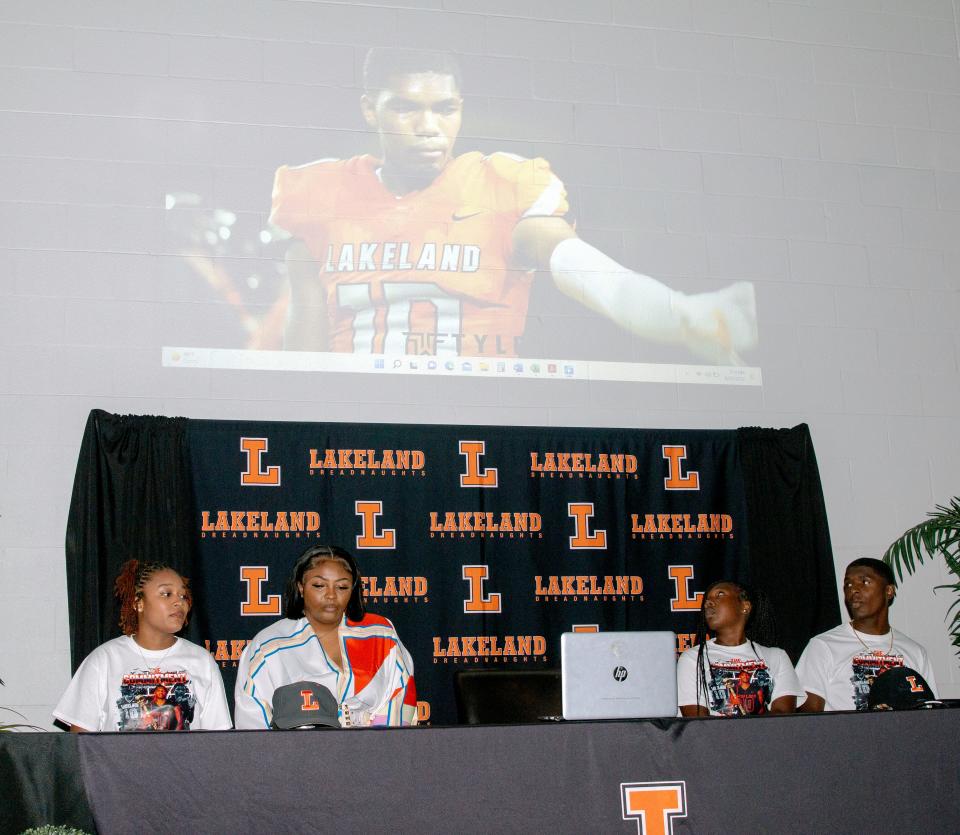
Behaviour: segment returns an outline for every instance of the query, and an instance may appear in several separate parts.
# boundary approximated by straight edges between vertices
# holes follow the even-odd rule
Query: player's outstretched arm
[[[328,351],[326,302],[322,284],[319,278],[319,267],[306,245],[298,239],[293,239],[285,255],[290,291],[290,300],[286,325],[284,331],[283,345],[285,350],[314,351]]]
[[[560,217],[531,217],[522,219],[515,228],[513,240],[515,255],[519,265],[549,271],[559,289],[575,300],[642,338],[663,343],[684,345],[694,354],[715,364],[742,365],[740,353],[757,345],[755,296],[752,283],[737,282],[719,291],[699,294],[683,294],[652,278],[627,269],[578,237],[570,225]]]

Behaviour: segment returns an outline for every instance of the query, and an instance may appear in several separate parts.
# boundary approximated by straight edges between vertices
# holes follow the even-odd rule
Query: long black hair
[[[315,545],[308,548],[297,560],[287,581],[284,594],[284,617],[295,620],[304,616],[303,597],[299,587],[302,583],[304,574],[317,564],[326,561],[342,562],[352,574],[353,582],[350,598],[346,608],[346,616],[351,621],[358,622],[365,616],[365,609],[361,576],[353,556],[346,550],[337,546]]]
[[[761,658],[755,647],[755,642],[767,647],[776,646],[776,624],[771,604],[767,595],[762,591],[734,581],[720,580],[711,584],[704,594],[697,626],[696,641],[698,646],[696,676],[696,705],[700,706],[700,696],[702,692],[705,699],[704,706],[710,709],[710,695],[704,667],[710,665],[707,656],[707,627],[704,611],[705,604],[710,591],[719,585],[724,584],[734,587],[737,591],[739,600],[750,603],[751,607],[744,627],[746,637],[755,656]]]

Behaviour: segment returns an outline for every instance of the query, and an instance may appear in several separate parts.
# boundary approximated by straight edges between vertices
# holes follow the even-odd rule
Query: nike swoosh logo
[[[452,221],[457,222],[462,221],[474,217],[483,213],[483,210],[461,215],[454,213],[452,215]]]

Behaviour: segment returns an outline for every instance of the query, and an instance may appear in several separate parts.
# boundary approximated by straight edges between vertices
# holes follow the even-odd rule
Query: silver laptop
[[[642,632],[613,632],[563,633],[561,639],[562,714],[564,719],[595,719],[675,717],[677,712],[676,663],[676,637],[672,631],[646,631]]]

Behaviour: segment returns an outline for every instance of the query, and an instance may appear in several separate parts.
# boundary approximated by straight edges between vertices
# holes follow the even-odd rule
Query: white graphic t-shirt
[[[709,707],[711,715],[729,717],[769,713],[772,702],[783,695],[802,697],[803,693],[795,671],[786,653],[781,649],[748,642],[737,646],[721,646],[711,639],[706,642],[703,664],[705,681],[708,693],[706,699],[702,690],[699,696],[699,704]],[[683,653],[678,660],[677,673],[678,705],[697,705],[697,666],[698,647],[694,646]]]
[[[203,729],[210,730],[230,729],[231,721],[219,668],[208,651],[186,640],[177,638],[175,644],[166,650],[154,651],[141,648],[130,636],[124,636],[104,643],[88,655],[79,668],[53,712],[55,718],[68,725],[76,725],[88,731],[177,730]]]
[[[879,674],[893,667],[906,666],[919,672],[936,695],[937,689],[929,659],[923,647],[902,633],[894,629],[884,635],[873,635],[859,632],[847,623],[812,638],[805,649],[798,663],[797,670],[804,690],[825,699],[824,710],[867,710],[870,687]]]

